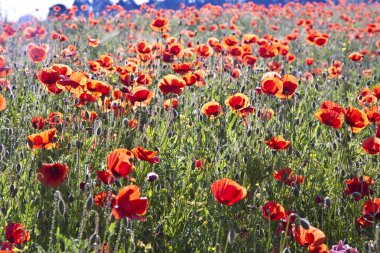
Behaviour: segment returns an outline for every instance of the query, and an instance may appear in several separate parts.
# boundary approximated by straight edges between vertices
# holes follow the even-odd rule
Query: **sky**
[[[28,14],[32,14],[40,19],[44,19],[47,17],[49,8],[50,7],[55,4],[61,3],[68,7],[72,6],[74,0],[0,0],[0,10],[1,16],[7,16],[8,21],[17,21],[19,17]],[[138,4],[145,2],[147,0],[136,0],[135,2]],[[118,2],[118,0],[111,0],[111,2]]]

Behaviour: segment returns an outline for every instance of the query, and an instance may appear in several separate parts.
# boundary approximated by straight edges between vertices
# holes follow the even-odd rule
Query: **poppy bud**
[[[282,253],[291,253],[290,249],[289,248],[285,248]]]
[[[85,207],[87,211],[91,210],[93,205],[94,201],[92,196],[89,196],[86,201]]]
[[[146,177],[146,181],[153,182],[157,180],[159,179],[157,178],[159,178],[157,174],[153,172],[149,172],[151,173],[148,173]]]
[[[77,140],[76,142],[76,146],[79,150],[83,145],[83,143],[81,141]]]
[[[97,136],[100,136],[102,133],[102,128],[99,126],[96,131]]]
[[[321,195],[320,197],[319,193],[317,196],[316,194],[315,200],[317,204],[322,204],[324,201],[322,197]]]
[[[16,166],[16,173],[19,174],[20,173],[22,168],[20,164],[18,163]]]
[[[234,240],[235,242],[236,236],[236,231],[233,229],[231,229],[228,233],[228,240],[229,244],[233,244]]]
[[[331,205],[331,199],[328,197],[327,196],[324,200],[324,205],[328,207],[332,206]]]
[[[308,230],[310,228],[310,224],[309,221],[303,218],[300,218],[299,221],[300,225],[306,230]]]

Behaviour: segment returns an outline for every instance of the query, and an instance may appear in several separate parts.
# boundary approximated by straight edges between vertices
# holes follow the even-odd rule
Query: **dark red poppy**
[[[323,109],[322,109],[315,113],[314,115],[317,120],[324,124],[328,126],[330,126],[336,129],[338,129],[342,127],[343,121],[342,115],[333,110]]]
[[[211,185],[211,189],[216,201],[221,204],[225,205],[230,206],[245,198],[247,196],[247,192],[246,188],[240,185],[236,182],[232,180],[227,178],[223,178],[223,179],[218,180]]]
[[[115,179],[114,178],[112,174],[109,170],[104,170],[100,171],[97,171],[97,177],[99,180],[105,184],[113,184]]]
[[[115,201],[116,197],[112,192],[108,191],[102,191],[94,196],[94,202],[97,206],[103,208],[101,207],[108,206],[112,207],[115,205]]]
[[[47,186],[54,187],[56,187],[63,183],[66,178],[68,174],[69,170],[68,166],[66,164],[56,163],[49,164],[43,163],[41,168],[37,169],[38,175],[38,180],[43,184]]]
[[[140,190],[138,186],[134,185],[130,185],[122,188],[119,192],[115,200],[115,203],[112,208],[112,212],[115,219],[121,219],[128,218],[133,220],[137,220],[146,221],[146,219],[140,216],[146,214],[148,207],[148,199],[145,197],[140,197]]]
[[[343,192],[347,195],[353,195],[355,201],[359,201],[361,199],[365,196],[368,196],[373,194],[373,190],[369,188],[372,186],[370,185],[374,185],[374,180],[368,176],[360,176],[362,177],[355,176],[354,178],[346,180],[346,188]]]
[[[22,224],[19,223],[15,223],[9,222],[5,228],[5,237],[10,243],[19,244],[23,244],[29,241],[30,239],[30,235],[28,231],[24,228]]]
[[[43,117],[39,116],[34,116],[32,119],[32,124],[33,128],[38,129],[39,129],[39,130],[43,128],[45,124],[45,119]]]

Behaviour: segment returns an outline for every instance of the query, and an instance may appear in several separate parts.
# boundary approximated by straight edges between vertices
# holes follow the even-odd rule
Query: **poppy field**
[[[324,3],[288,3],[284,5],[257,5],[252,2],[219,6],[206,5],[200,9],[182,6],[179,10],[159,10],[143,3],[138,10],[127,11],[113,4],[97,16],[86,6],[72,8],[62,14],[58,5],[46,21],[35,20],[13,23],[2,18],[0,35],[0,252],[257,252],[286,253],[295,252],[330,253],[380,252],[380,158],[380,3],[353,3],[328,1]]]

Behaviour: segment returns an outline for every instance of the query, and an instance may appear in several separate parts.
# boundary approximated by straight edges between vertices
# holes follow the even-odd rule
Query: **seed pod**
[[[228,240],[229,244],[233,244],[236,238],[236,231],[233,229],[231,229],[228,233]]]

